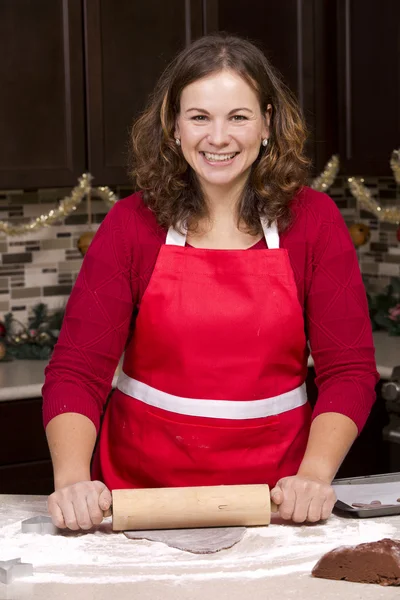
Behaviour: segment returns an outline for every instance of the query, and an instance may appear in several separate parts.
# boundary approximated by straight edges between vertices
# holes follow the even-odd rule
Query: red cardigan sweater
[[[115,370],[134,327],[135,316],[154,267],[160,247],[165,242],[166,231],[159,227],[153,214],[144,204],[140,194],[135,194],[117,202],[105,218],[91,244],[68,302],[61,332],[46,372],[43,394],[43,411],[44,425],[61,413],[74,412],[86,415],[99,428],[100,417],[110,389]],[[313,416],[326,412],[338,412],[350,417],[361,432],[375,399],[375,385],[379,378],[376,371],[372,334],[365,292],[354,247],[343,219],[334,202],[326,195],[306,187],[292,201],[293,223],[281,236],[281,247],[288,250],[297,286],[299,302],[303,308],[306,331],[315,365],[319,393]],[[261,241],[247,251],[265,248],[265,240]]]

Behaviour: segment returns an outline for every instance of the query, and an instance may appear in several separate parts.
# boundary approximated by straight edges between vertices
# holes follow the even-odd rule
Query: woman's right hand
[[[97,481],[80,481],[80,482],[60,488],[50,495],[48,499],[48,511],[52,519],[53,524],[57,527],[63,529],[67,528],[73,530],[88,530],[95,525],[99,525],[102,521],[104,517],[104,512],[110,508],[112,500],[111,493],[104,483]]]

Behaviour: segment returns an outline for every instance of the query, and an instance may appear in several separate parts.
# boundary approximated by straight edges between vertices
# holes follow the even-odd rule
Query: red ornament
[[[0,321],[0,338],[6,336],[6,329],[4,323]]]
[[[400,226],[397,231],[397,239],[400,243]]]

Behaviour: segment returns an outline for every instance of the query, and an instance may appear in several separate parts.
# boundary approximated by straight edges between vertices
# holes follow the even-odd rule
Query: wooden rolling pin
[[[278,508],[271,502],[268,484],[263,484],[249,485],[213,486],[168,488],[136,489],[112,490],[112,508],[103,516],[113,516],[112,525],[114,531],[161,529],[176,529],[227,526],[246,526],[269,525],[271,518],[271,511],[276,512]]]

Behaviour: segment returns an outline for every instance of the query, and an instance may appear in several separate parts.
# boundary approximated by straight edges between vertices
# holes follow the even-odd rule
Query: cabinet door
[[[77,178],[85,168],[82,19],[81,0],[0,0],[0,189],[75,185]]]
[[[340,122],[340,150],[342,171],[350,175],[391,175],[389,161],[392,150],[400,146],[400,0],[371,1],[361,0],[338,0],[338,35]]]
[[[310,133],[307,150],[317,173],[321,170],[330,156],[337,150],[337,129],[333,118],[337,113],[335,81],[336,76],[335,53],[336,16],[334,3],[317,0],[253,0],[236,0],[233,9],[232,0],[214,0],[219,3],[216,11],[214,4],[206,13],[207,20],[206,29],[226,31],[245,37],[257,43],[274,65],[282,74],[286,83],[296,96],[306,119]]]
[[[177,52],[193,39],[201,35],[203,14],[201,0],[169,0],[165,2],[158,0],[119,0],[117,10],[115,0],[85,0],[86,85],[87,91],[89,170],[94,177],[94,184],[122,184],[130,182],[127,172],[130,127],[134,119],[143,110],[160,74]]]

